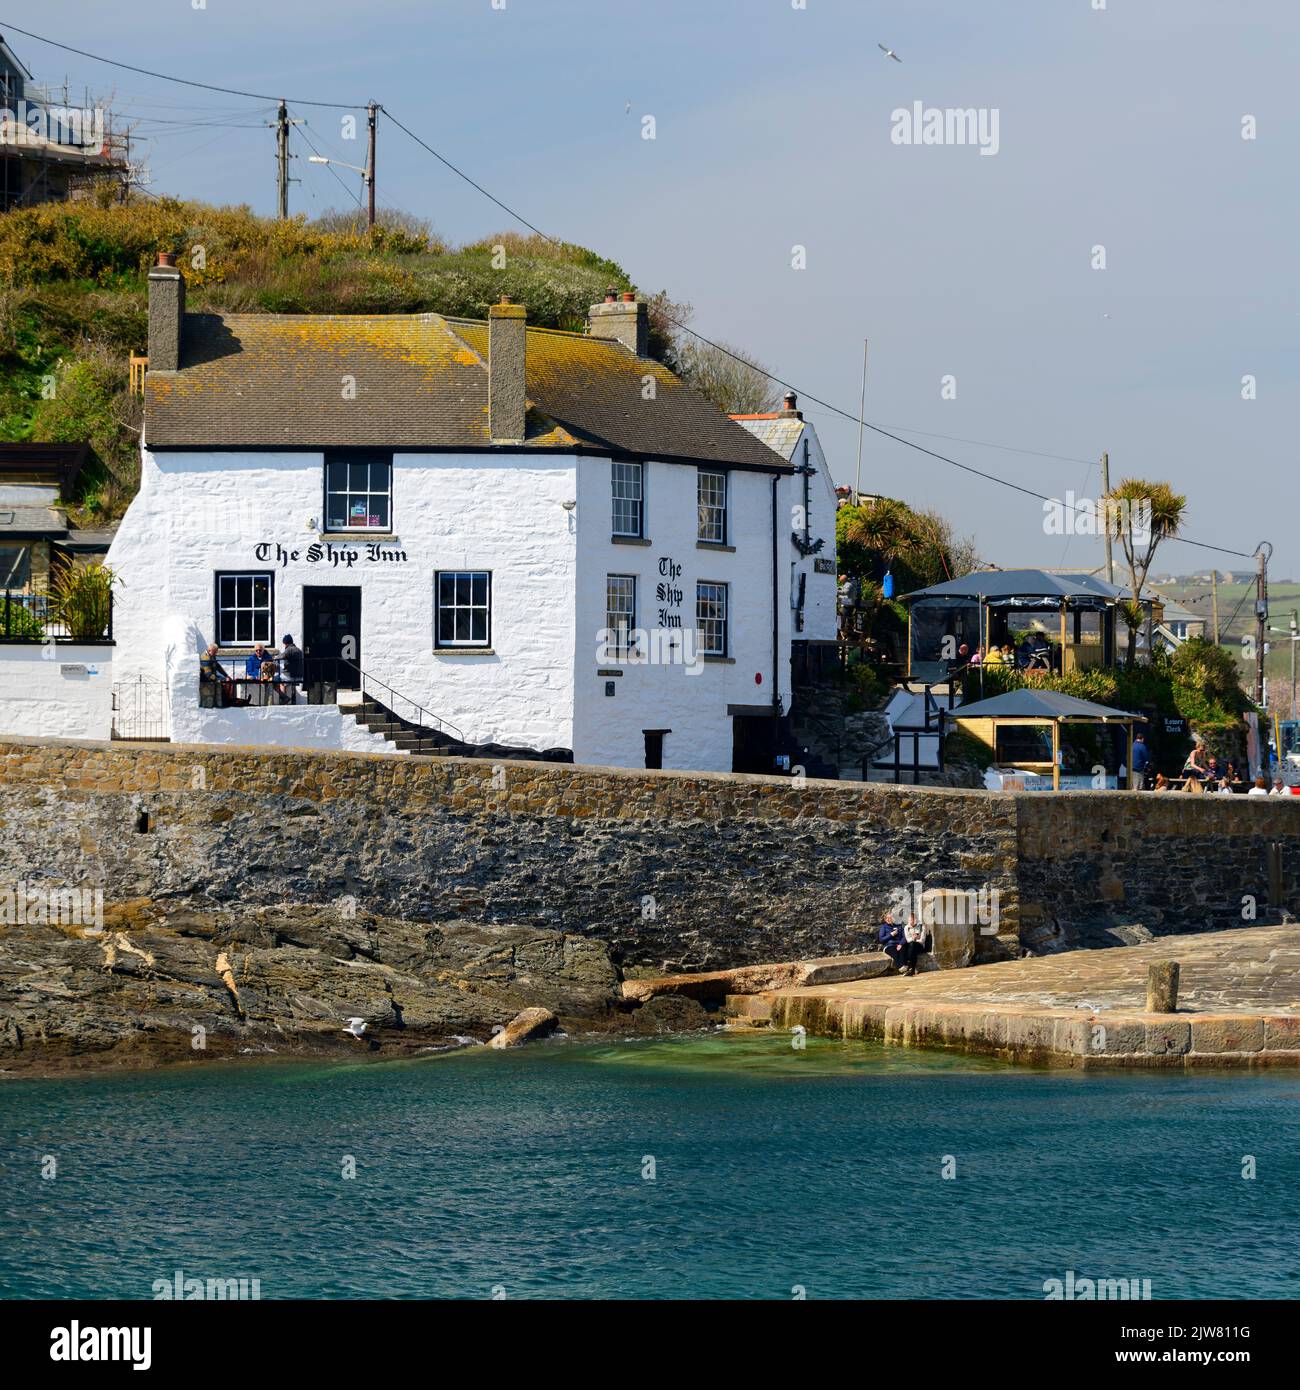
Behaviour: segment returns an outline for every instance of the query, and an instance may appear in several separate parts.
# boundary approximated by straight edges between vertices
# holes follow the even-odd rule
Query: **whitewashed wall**
[[[584,459],[579,470],[577,648],[574,751],[577,762],[644,767],[646,729],[665,729],[663,767],[672,769],[731,770],[733,735],[727,705],[771,705],[772,692],[772,532],[770,475],[732,470],[729,486],[731,552],[698,546],[697,469],[663,462],[645,465],[646,546],[612,542],[611,462],[603,459]],[[615,696],[605,696],[607,677],[599,676],[598,634],[606,622],[606,576],[632,573],[638,578],[638,626],[649,630],[659,626],[658,586],[663,582],[681,590],[680,615],[683,627],[694,629],[697,580],[728,583],[730,596],[730,660],[704,662],[701,674],[689,675],[684,665],[611,663],[624,674],[614,679]],[[777,611],[780,626],[778,688],[789,705],[789,478],[778,480]],[[666,560],[682,567],[676,580],[660,574],[660,564]]]
[[[63,737],[106,740],[112,733],[113,646],[60,643],[35,645],[0,643],[0,733],[23,736]]]
[[[189,715],[197,710],[197,681],[183,662],[213,640],[214,574],[218,571],[275,571],[274,641],[288,631],[303,642],[303,585],[359,586],[362,590],[360,664],[365,672],[459,729],[468,740],[509,742],[537,748],[572,746],[574,524],[561,503],[575,498],[573,459],[507,455],[397,454],[393,474],[393,537],[380,542],[384,551],[405,553],[406,560],[366,560],[364,539],[320,537],[308,525],[323,516],[322,454],[153,452],[144,450],[141,488],[115,539],[107,561],[122,577],[114,623],[121,647],[120,678],[140,673],[171,681],[180,669],[194,689],[172,688],[173,738],[198,737]],[[471,656],[442,656],[434,651],[434,572],[457,567],[493,571],[493,652]],[[309,545],[322,543],[362,552],[351,567],[309,558]],[[263,715],[237,711],[205,711],[237,721],[259,722]],[[258,559],[258,544],[270,545],[269,558]]]

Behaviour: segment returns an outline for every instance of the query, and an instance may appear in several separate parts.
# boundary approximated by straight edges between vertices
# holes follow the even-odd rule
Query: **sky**
[[[1273,544],[1272,578],[1300,577],[1300,495],[1295,456],[1300,317],[1295,268],[1300,191],[1293,163],[1300,123],[1294,92],[1300,28],[1294,0],[484,0],[139,0],[128,8],[84,0],[0,1],[0,31],[40,80],[107,95],[147,133],[152,192],[275,211],[272,104],[192,89],[113,69],[19,35],[8,21],[80,49],[177,76],[287,98],[297,118],[292,209],[314,215],[360,193],[357,175],[306,163],[310,148],[361,166],[364,139],[344,140],[340,112],[297,103],[378,101],[466,174],[548,234],[591,247],[623,265],[639,288],[691,303],[698,332],[741,346],[797,390],[840,483],[856,479],[864,346],[867,340],[866,418],[952,460],[1053,498],[1096,499],[1103,449],[1112,477],[1166,480],[1188,498],[1183,534],[1240,556],[1172,542],[1159,552],[1154,573],[1249,569],[1258,542]],[[1052,533],[1041,501],[866,430],[860,486],[942,512],[989,564],[1093,567],[1103,558],[1095,536]],[[380,117],[378,201],[427,218],[445,239],[465,242],[518,224]],[[985,144],[900,142],[913,105],[984,113]]]

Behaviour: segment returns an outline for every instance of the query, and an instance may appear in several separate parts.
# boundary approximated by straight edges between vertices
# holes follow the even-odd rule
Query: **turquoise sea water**
[[[154,1073],[49,1081],[0,1080],[0,1297],[149,1297],[156,1278],[259,1278],[262,1297],[795,1297],[978,1297],[1041,1298],[1046,1278],[1150,1278],[1157,1297],[1294,1297],[1300,1293],[1300,1077],[1283,1074],[1071,1074],[813,1039],[798,1053],[784,1034],[605,1044],[557,1042],[512,1052],[466,1052],[393,1063],[203,1065]],[[57,1158],[57,1177],[41,1178],[43,1155]],[[1243,1180],[1243,1156],[1254,1155],[1258,1177]],[[340,1176],[350,1154],[357,1177]]]

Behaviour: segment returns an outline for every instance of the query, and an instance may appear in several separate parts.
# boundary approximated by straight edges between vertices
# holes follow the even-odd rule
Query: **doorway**
[[[307,684],[334,683],[338,689],[355,690],[360,688],[361,642],[361,589],[356,586],[305,586],[303,592],[303,647]]]
[[[645,768],[658,770],[663,768],[663,755],[664,737],[672,730],[644,730],[645,752]]]

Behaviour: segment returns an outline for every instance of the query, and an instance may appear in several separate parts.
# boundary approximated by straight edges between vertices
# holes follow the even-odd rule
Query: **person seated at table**
[[[1288,794],[1288,790],[1284,781],[1280,777],[1275,779],[1270,791],[1270,795],[1284,795]]]
[[[970,658],[969,664],[973,669],[981,666],[983,659],[983,648],[978,646]]]
[[[1032,660],[1032,651],[1028,635],[1024,635],[1014,651],[1014,662],[1016,669],[1021,670],[1028,669]]]
[[[983,660],[984,666],[1001,666],[1006,664],[1006,660],[1000,647],[996,644],[992,644]]]
[[[1223,781],[1232,792],[1243,794],[1247,791],[1247,781],[1234,761],[1229,760],[1226,765]]]
[[[1186,760],[1182,771],[1183,776],[1200,782],[1207,778],[1207,768],[1203,760],[1203,745],[1197,742],[1193,747]]]
[[[1153,790],[1157,792],[1167,792],[1171,790],[1171,786],[1168,778],[1162,773],[1158,773],[1155,780]]]
[[[1032,643],[1030,669],[1050,669],[1051,646],[1044,635],[1036,634]]]
[[[200,683],[216,685],[220,691],[219,705],[236,705],[244,702],[237,696],[236,684],[218,660],[219,647],[215,642],[208,646],[200,663]]]
[[[1265,778],[1261,776],[1257,776],[1254,780],[1253,785],[1247,794],[1253,796],[1265,796],[1269,795],[1269,787]]]
[[[260,680],[263,664],[272,658],[264,643],[259,641],[255,645],[245,662],[245,678],[249,680]]]
[[[895,965],[901,969],[901,962],[906,944],[906,940],[903,926],[895,922],[892,911],[886,911],[878,932],[878,939],[881,950],[891,958]]]

